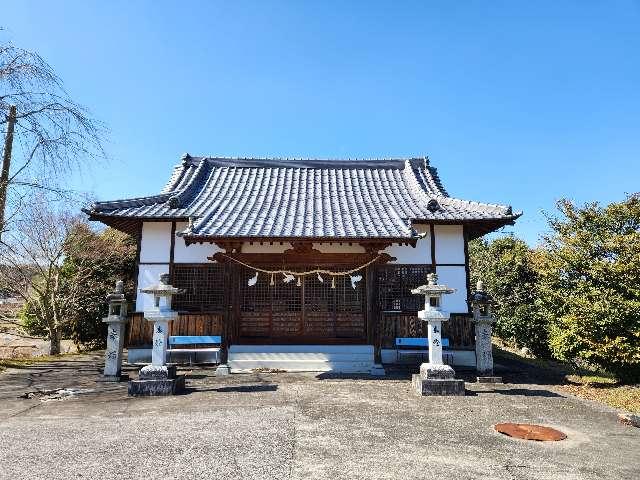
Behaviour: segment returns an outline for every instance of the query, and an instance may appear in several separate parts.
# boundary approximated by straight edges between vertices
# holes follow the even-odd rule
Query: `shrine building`
[[[427,273],[436,272],[440,282],[456,290],[444,298],[442,307],[452,315],[443,326],[442,338],[447,340],[445,359],[456,366],[476,366],[474,329],[468,304],[469,286],[468,241],[512,223],[522,214],[508,206],[463,200],[449,196],[428,158],[372,160],[308,160],[192,157],[186,153],[158,195],[97,203],[85,211],[93,219],[134,236],[138,241],[136,291],[158,281],[159,274],[169,273],[171,284],[185,291],[173,299],[173,308],[181,313],[171,327],[173,335],[220,335],[222,359],[234,373],[260,368],[306,371],[370,372],[374,365],[394,363],[402,356],[398,339],[426,337],[426,327],[416,316],[424,306],[424,297],[410,292],[427,281]],[[142,314],[152,297],[138,293],[128,326],[126,342],[130,363],[150,358],[152,330]]]

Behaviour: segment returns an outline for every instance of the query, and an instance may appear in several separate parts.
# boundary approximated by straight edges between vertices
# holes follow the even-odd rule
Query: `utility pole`
[[[7,119],[7,130],[5,139],[2,163],[2,168],[0,172],[0,239],[5,227],[5,212],[10,169],[15,125],[17,114],[17,110],[15,105],[11,105]]]

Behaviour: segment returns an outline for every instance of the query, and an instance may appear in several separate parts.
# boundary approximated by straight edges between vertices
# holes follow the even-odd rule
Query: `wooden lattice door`
[[[352,284],[350,276],[336,277],[336,286],[332,289],[331,278],[326,276],[322,280],[315,275],[309,275],[302,278],[299,286],[296,280],[284,284],[282,275],[276,275],[272,286],[270,275],[259,274],[255,284],[250,285],[249,279],[256,274],[250,270],[246,269],[241,272],[239,289],[241,298],[239,316],[239,334],[241,342],[288,343],[362,343],[366,336],[366,327],[364,298],[365,283],[363,279]]]

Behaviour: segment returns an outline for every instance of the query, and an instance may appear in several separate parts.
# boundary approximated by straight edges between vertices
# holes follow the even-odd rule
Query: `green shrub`
[[[538,300],[537,275],[535,268],[535,256],[524,241],[511,236],[490,240],[480,239],[469,242],[469,255],[472,285],[475,286],[478,279],[483,280],[486,289],[494,300],[494,312],[497,319],[494,330],[497,336],[519,347],[527,347],[535,356],[548,357],[550,353],[548,342],[548,322],[539,312]]]
[[[539,280],[540,298],[544,314],[550,323],[550,347],[554,357],[576,363],[583,361],[596,365],[612,373],[622,381],[631,382],[640,380],[640,198],[631,195],[624,201],[603,207],[594,202],[579,209],[566,199],[557,203],[561,216],[549,219],[553,234],[546,237],[539,256]]]
[[[94,232],[84,224],[85,233],[74,237],[75,242],[66,246],[66,255],[61,273],[63,285],[61,292],[68,300],[65,314],[70,326],[71,337],[75,343],[87,348],[100,348],[106,346],[106,324],[101,321],[107,312],[106,296],[114,290],[116,280],[123,280],[125,285],[125,293],[130,300],[134,298],[134,283],[136,244],[130,236],[109,228],[99,233]]]

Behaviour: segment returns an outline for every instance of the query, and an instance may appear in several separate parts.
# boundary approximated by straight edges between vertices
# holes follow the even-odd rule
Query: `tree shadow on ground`
[[[229,392],[245,393],[266,392],[270,392],[277,391],[279,385],[275,384],[269,384],[265,385],[240,385],[234,386],[218,387],[211,390],[222,393]]]
[[[505,383],[518,384],[553,385],[559,385],[566,384],[566,376],[572,372],[568,367],[557,366],[553,367],[549,366],[537,365],[530,363],[525,359],[520,359],[517,355],[499,348],[494,348],[494,370],[496,375],[502,376]]]
[[[241,385],[221,387],[195,386],[186,386],[183,391],[177,395],[188,395],[194,393],[214,392],[223,393],[250,393],[273,392],[278,391],[278,385],[272,384],[267,385]]]
[[[564,398],[564,396],[549,390],[539,389],[515,388],[492,388],[494,389],[478,390],[465,390],[465,396],[481,396],[484,394],[496,394],[514,396],[539,397],[558,398]]]

